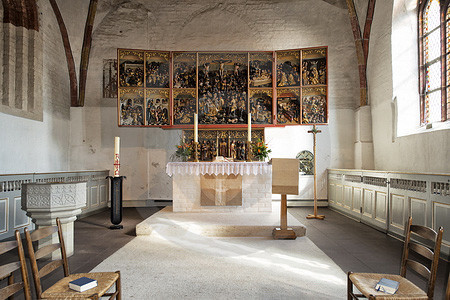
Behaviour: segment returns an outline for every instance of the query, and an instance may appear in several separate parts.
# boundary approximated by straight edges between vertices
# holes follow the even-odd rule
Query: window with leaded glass
[[[440,17],[440,0],[428,0],[424,8],[422,25],[423,31],[423,49],[424,71],[424,78],[425,82],[424,89],[424,122],[425,124],[441,121],[441,40]]]
[[[446,60],[446,112],[446,116],[447,120],[450,119],[450,66],[450,54],[449,56],[450,50],[450,7],[448,6],[447,5],[445,17],[446,45],[445,62]]]

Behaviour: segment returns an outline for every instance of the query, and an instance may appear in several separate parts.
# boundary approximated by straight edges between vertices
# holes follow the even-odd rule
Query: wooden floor
[[[299,219],[307,228],[306,235],[344,271],[367,272],[398,273],[403,243],[370,227],[352,220],[329,209],[319,209],[319,213],[326,216],[325,220],[306,220],[306,215],[312,212],[310,208],[289,208],[289,212]],[[71,273],[88,272],[97,265],[135,237],[135,225],[159,210],[156,206],[149,208],[124,208],[123,219],[124,230],[109,230],[110,221],[109,210],[82,219],[75,222],[75,254],[69,258],[70,269]],[[439,267],[434,299],[444,299],[446,285],[449,269],[449,263],[441,260]],[[57,274],[44,278],[43,284],[45,288],[51,285],[63,276],[62,270]],[[417,277],[413,276],[409,278],[416,283],[421,284]]]

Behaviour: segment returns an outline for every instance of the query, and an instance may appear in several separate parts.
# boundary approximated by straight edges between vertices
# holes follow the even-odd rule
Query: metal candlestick
[[[247,162],[252,162],[253,155],[251,147],[251,141],[247,141]]]
[[[316,166],[316,135],[317,133],[321,133],[321,130],[317,130],[315,125],[313,125],[313,129],[307,132],[313,134],[313,144],[314,164],[313,166],[314,168],[314,214],[310,214],[305,218],[310,219],[318,219],[322,220],[326,217],[323,215],[318,215],[317,212],[317,187]]]
[[[194,142],[194,162],[199,162],[198,155],[198,148],[199,144],[198,142]]]
[[[122,207],[123,189],[122,187],[123,183],[123,179],[127,177],[123,176],[119,176],[115,177],[109,176],[108,177],[111,181],[111,223],[114,224],[110,226],[110,229],[123,229],[123,225],[120,225],[122,218]]]

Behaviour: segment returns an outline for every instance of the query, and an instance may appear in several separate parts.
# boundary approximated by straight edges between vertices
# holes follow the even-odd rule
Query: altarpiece
[[[182,52],[124,49],[118,49],[118,74],[117,78],[118,100],[118,126],[127,126],[173,128],[192,128],[194,113],[198,113],[199,127],[204,129],[219,128],[244,128],[248,122],[247,118],[250,112],[252,127],[259,127],[317,124],[326,124],[328,120],[328,82],[327,47],[275,51],[243,52]]]

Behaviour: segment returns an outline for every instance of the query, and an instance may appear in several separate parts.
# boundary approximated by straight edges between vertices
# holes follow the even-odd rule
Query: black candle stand
[[[123,184],[123,180],[127,176],[120,176],[116,177],[108,176],[107,178],[111,179],[111,221],[112,225],[108,228],[113,229],[123,229],[123,225],[121,225],[123,208],[122,209],[123,187],[122,189]]]

